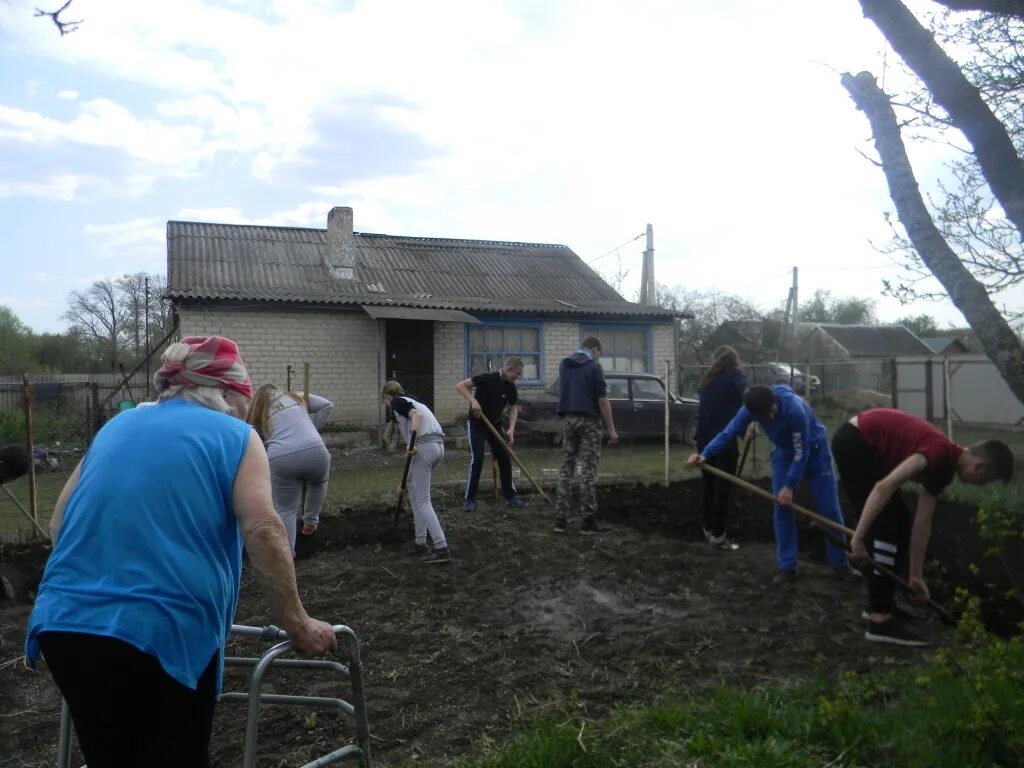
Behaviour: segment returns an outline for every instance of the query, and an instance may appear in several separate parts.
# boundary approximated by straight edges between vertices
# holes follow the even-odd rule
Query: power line
[[[601,255],[593,259],[586,262],[588,265],[596,262],[611,254],[616,252],[625,246],[645,236],[647,232],[642,232],[636,236],[631,238]]]

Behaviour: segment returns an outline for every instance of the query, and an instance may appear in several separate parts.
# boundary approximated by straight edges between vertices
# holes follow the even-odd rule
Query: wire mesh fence
[[[659,377],[627,372],[606,372],[609,400],[620,442],[612,447],[604,440],[599,468],[600,483],[651,483],[694,476],[685,459],[693,452],[693,433],[697,418],[697,390],[705,367],[682,365],[668,394],[668,421],[665,389]],[[124,379],[114,376],[28,377],[36,474],[35,497],[40,522],[44,527],[62,487],[101,425],[149,394],[143,374]],[[831,432],[851,415],[866,408],[884,406],[904,407],[908,392],[915,395],[917,365],[936,386],[919,388],[936,403],[933,418],[942,419],[942,360],[928,368],[925,361],[880,359],[868,361],[812,361],[797,365],[775,363],[744,366],[751,383],[787,383],[807,396],[819,417]],[[332,422],[321,433],[332,454],[332,472],[326,514],[341,513],[347,507],[395,504],[404,464],[404,446],[396,429],[389,428],[383,403],[378,416],[359,424]],[[533,503],[545,504],[541,491],[552,499],[563,463],[562,420],[557,413],[557,389],[519,386],[519,415],[510,439],[508,413],[495,427],[513,453],[513,485]],[[408,374],[400,378],[407,394],[435,411],[445,432],[445,457],[434,473],[433,498],[439,511],[460,509],[465,494],[472,454],[467,428],[469,405],[454,392],[455,381],[441,385],[433,374]],[[36,529],[18,507],[32,508],[32,493],[26,477],[5,485],[6,493],[0,495],[0,540],[14,541],[32,538]],[[0,378],[0,442],[28,445],[24,384],[21,377]],[[963,361],[950,366],[951,412],[974,413],[962,399],[968,396],[994,402],[978,377],[985,361]],[[477,502],[485,507],[503,508],[506,494],[493,461],[493,446],[485,444]],[[988,435],[1004,437],[1016,448],[1024,449],[1024,431],[1012,423],[978,428],[955,421],[955,439],[964,444]],[[753,441],[746,472],[758,477],[766,471],[770,447],[763,438]],[[303,365],[291,369],[291,389],[301,392],[304,387]],[[330,398],[334,393],[313,391]]]

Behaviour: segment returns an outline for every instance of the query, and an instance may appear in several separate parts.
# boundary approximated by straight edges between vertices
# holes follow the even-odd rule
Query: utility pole
[[[150,393],[150,322],[149,311],[150,305],[149,282],[149,277],[147,274],[144,279],[144,298],[145,304],[144,308],[145,316],[145,342],[144,346],[146,381],[145,397],[148,401]]]
[[[643,256],[642,272],[639,303],[645,305],[654,305],[656,301],[656,286],[654,276],[654,263],[653,228],[649,222],[646,227],[646,247]]]
[[[791,289],[792,293],[792,336],[793,354],[796,355],[796,347],[798,339],[799,306],[798,297],[798,268],[794,266],[792,272],[793,280]]]

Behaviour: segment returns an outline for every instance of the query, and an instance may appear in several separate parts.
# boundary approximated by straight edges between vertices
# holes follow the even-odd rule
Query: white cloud
[[[62,100],[66,100],[73,101],[79,99],[79,92],[72,90],[61,90],[57,92],[57,97]]]
[[[164,259],[166,252],[166,226],[164,220],[143,217],[111,224],[88,224],[83,229],[83,233],[95,241],[100,253],[108,259],[115,258],[127,258],[151,263]],[[136,271],[135,267],[128,266],[125,271]]]
[[[49,303],[41,299],[33,298],[26,298],[14,296],[0,296],[0,306],[6,306],[12,309],[37,309],[50,307]]]
[[[54,276],[48,273],[42,272],[34,272],[30,274],[30,277],[33,281],[41,283],[46,283],[51,282],[54,278]]]
[[[0,136],[42,149],[66,142],[88,153],[111,149],[131,161],[111,175],[130,175],[129,184],[74,173],[0,183],[0,197],[23,195],[75,201],[106,194],[136,195],[152,190],[158,178],[201,179],[204,184],[146,206],[145,217],[85,229],[104,254],[157,253],[163,242],[163,217],[223,222],[324,227],[331,205],[352,205],[357,230],[567,243],[588,260],[654,223],[659,282],[742,292],[769,306],[784,300],[791,265],[803,267],[807,295],[819,287],[877,297],[881,270],[837,273],[835,269],[882,262],[867,241],[883,242],[888,234],[880,212],[891,208],[882,174],[854,151],[871,152],[869,127],[839,84],[839,71],[869,68],[882,75],[883,41],[855,4],[797,0],[782,5],[746,0],[651,0],[637,4],[598,0],[539,3],[481,0],[357,2],[348,11],[321,0],[230,1],[227,6],[184,0],[173,8],[128,0],[90,4],[86,25],[67,39],[41,33],[30,12],[0,16],[0,24],[21,51],[91,75],[131,83],[125,93],[73,100],[72,117],[57,119],[31,105],[0,106]],[[283,202],[279,183],[269,204],[260,198],[261,183],[243,192],[202,176],[215,160],[228,155],[260,182],[273,182],[315,142],[342,142],[347,136],[318,135],[316,119],[326,111],[338,118],[329,126],[344,134],[347,120],[371,112],[385,124],[410,132],[439,153],[407,170],[374,175],[354,183],[341,166],[336,177],[300,178],[293,199]],[[938,174],[947,150],[936,144],[911,147],[925,185]],[[624,265],[634,270],[624,289],[629,295],[638,280],[640,244],[623,250]],[[391,149],[370,135],[353,150],[369,158]],[[902,78],[889,52],[886,85],[892,91]]]

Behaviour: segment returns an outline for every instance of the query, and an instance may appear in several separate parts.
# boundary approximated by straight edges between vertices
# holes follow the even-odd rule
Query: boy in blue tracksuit
[[[752,421],[756,421],[774,445],[771,460],[773,493],[778,499],[774,509],[774,529],[776,541],[778,572],[775,578],[776,584],[792,581],[797,576],[797,536],[794,511],[789,506],[800,482],[806,479],[820,515],[844,525],[825,429],[806,402],[787,385],[749,387],[744,397],[744,404],[725,428],[698,454],[690,457],[690,464],[698,464],[734,446],[737,438],[743,436]],[[829,539],[826,545],[828,562],[836,576],[856,579],[860,574],[850,566],[845,551],[835,542]]]

